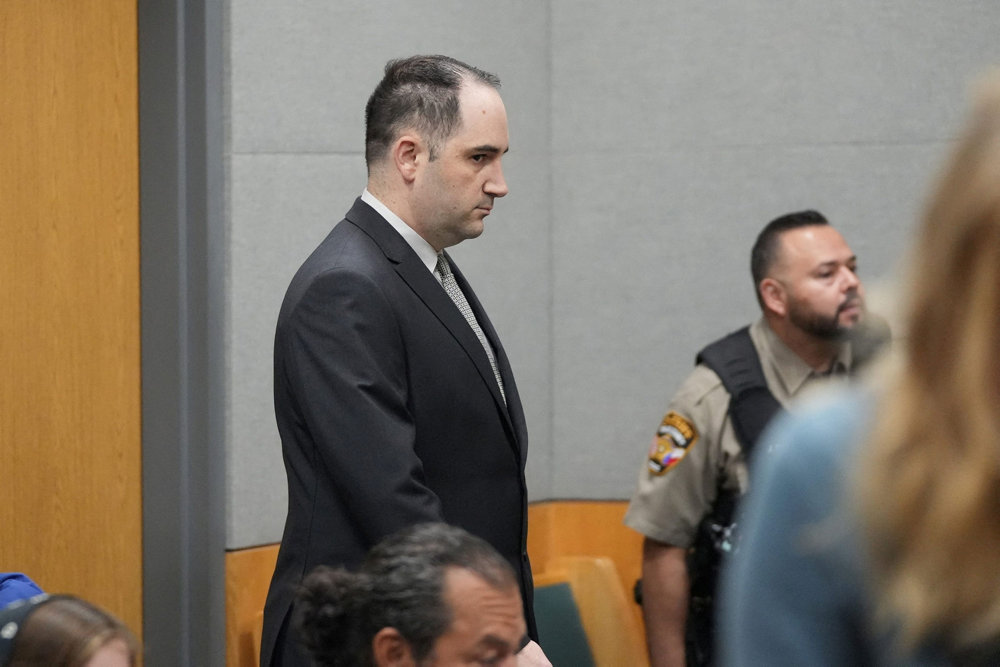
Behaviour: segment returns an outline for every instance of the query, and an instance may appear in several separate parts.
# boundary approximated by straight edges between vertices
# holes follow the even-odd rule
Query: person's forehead
[[[468,80],[463,82],[458,91],[459,106],[462,110],[479,107],[485,104],[489,105],[498,104],[503,108],[503,102],[498,89],[481,81]]]
[[[497,588],[476,574],[464,568],[452,567],[445,572],[443,596],[451,612],[452,619],[447,631],[436,639],[434,650],[435,658],[434,663],[443,665],[464,664],[475,660],[508,658],[515,653],[526,630],[519,590],[515,582]]]
[[[501,600],[507,601],[510,597],[520,595],[516,585],[502,586],[498,587],[487,581],[477,573],[462,567],[449,567],[445,574],[445,594],[455,609],[465,606],[475,606]]]
[[[489,86],[481,84],[472,84],[463,86],[459,95],[460,113],[462,121],[455,135],[469,137],[475,135],[489,134],[495,135],[498,140],[501,136],[506,140],[507,126],[506,110],[498,91]]]
[[[128,646],[124,640],[118,638],[114,638],[103,645],[91,658],[84,667],[128,667],[132,664],[131,653]]]
[[[445,576],[445,596],[453,612],[453,628],[459,630],[486,631],[494,625],[505,625],[521,620],[522,610],[519,590],[515,585],[496,587],[475,573],[463,568],[449,568]]]
[[[811,225],[788,230],[782,234],[780,248],[780,261],[807,262],[845,261],[854,255],[841,234],[834,227],[827,225]]]

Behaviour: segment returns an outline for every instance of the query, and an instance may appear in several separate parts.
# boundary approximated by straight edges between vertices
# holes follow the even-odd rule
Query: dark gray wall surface
[[[142,371],[143,562],[143,637],[145,666],[223,665],[225,657],[225,510],[227,502],[224,471],[226,451],[224,348],[225,274],[223,62],[224,20],[221,4],[201,0],[140,1],[138,5],[139,67]]]
[[[511,151],[504,164],[512,193],[498,203],[481,238],[456,247],[453,253],[491,314],[514,364],[530,428],[529,484],[532,498],[629,498],[653,428],[700,346],[757,315],[748,273],[749,247],[763,223],[789,210],[818,207],[839,227],[860,257],[863,277],[873,286],[891,278],[927,187],[959,123],[969,81],[987,65],[1000,61],[1000,5],[990,1],[891,0],[876,4],[855,0],[834,4],[785,0],[604,2],[596,0],[399,2],[258,2],[229,0],[227,89],[226,398],[227,547],[234,548],[279,540],[286,507],[285,482],[271,400],[271,342],[281,296],[294,270],[364,188],[363,107],[387,59],[419,52],[444,52],[499,74],[510,121]]]

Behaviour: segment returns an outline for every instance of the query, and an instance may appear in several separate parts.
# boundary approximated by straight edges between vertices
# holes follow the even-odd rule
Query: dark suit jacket
[[[290,612],[297,584],[318,564],[356,567],[379,538],[416,522],[437,520],[460,526],[488,541],[509,560],[519,577],[530,635],[535,639],[530,568],[526,554],[527,498],[524,474],[527,440],[524,416],[507,356],[485,312],[457,267],[453,271],[495,353],[508,401],[504,404],[484,348],[446,292],[402,237],[378,213],[360,199],[298,270],[288,289],[278,318],[274,355],[275,408],[288,482],[288,515],[265,609],[261,661],[264,666],[285,649],[275,644]]]

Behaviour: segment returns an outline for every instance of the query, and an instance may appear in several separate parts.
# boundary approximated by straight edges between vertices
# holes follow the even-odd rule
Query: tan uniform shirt
[[[745,460],[728,415],[730,397],[718,376],[706,366],[698,365],[686,379],[672,400],[639,476],[638,485],[625,517],[625,524],[652,539],[671,545],[685,548],[691,546],[701,519],[712,509],[721,475],[723,488],[745,493],[748,483],[748,473]],[[762,318],[749,327],[751,339],[759,355],[765,379],[772,394],[786,409],[792,399],[818,384],[830,379],[829,375],[817,373],[783,343]],[[851,367],[851,347],[845,343],[832,367],[832,375],[843,378]]]

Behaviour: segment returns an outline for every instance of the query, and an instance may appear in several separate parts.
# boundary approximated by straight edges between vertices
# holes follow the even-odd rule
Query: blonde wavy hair
[[[929,200],[912,252],[905,325],[908,331],[900,363],[888,385],[859,469],[859,503],[879,598],[879,615],[899,629],[902,645],[911,648],[928,639],[956,652],[1000,637],[1000,72],[994,72],[981,82],[966,127]]]

